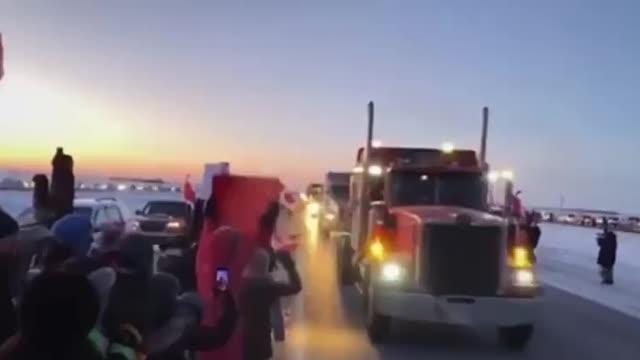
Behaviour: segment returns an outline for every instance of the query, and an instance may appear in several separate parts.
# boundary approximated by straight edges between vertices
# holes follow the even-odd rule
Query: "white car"
[[[79,198],[74,200],[74,213],[83,215],[87,215],[90,219],[95,231],[99,231],[106,227],[120,228],[124,231],[127,230],[127,226],[128,222],[131,217],[130,211],[126,205],[114,198]],[[31,207],[22,211],[17,218],[18,223],[22,226],[28,226],[36,223],[33,208]]]

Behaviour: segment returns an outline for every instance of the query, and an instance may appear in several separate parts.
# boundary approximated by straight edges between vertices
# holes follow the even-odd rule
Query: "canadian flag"
[[[193,204],[195,204],[196,200],[196,194],[190,182],[190,175],[187,175],[183,187],[183,199]]]
[[[0,81],[3,77],[4,73],[4,54],[2,40],[2,33],[0,33]]]

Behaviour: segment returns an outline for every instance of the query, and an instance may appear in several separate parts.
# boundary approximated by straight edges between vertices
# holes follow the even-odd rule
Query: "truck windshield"
[[[181,202],[166,202],[149,202],[143,210],[144,215],[149,215],[162,214],[177,218],[187,218],[189,214],[189,205],[185,203]]]
[[[335,185],[331,186],[330,190],[333,196],[336,200],[345,202],[349,200],[349,185]]]
[[[411,171],[413,172],[399,172],[393,175],[392,180],[392,201],[394,205],[399,206],[424,205],[442,205],[457,206],[475,209],[484,209],[484,203],[483,199],[484,189],[484,184],[481,174],[473,173],[455,173],[427,174]]]

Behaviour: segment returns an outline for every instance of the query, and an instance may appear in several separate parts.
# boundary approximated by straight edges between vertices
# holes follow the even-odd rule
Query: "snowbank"
[[[640,265],[640,234],[636,234],[619,232],[617,262],[615,269],[615,286],[601,286],[596,261],[598,248],[595,240],[598,229],[576,227],[553,224],[543,224],[542,229],[542,235],[537,253],[539,275],[546,284],[563,289],[576,295],[586,298],[634,317],[640,318]]]

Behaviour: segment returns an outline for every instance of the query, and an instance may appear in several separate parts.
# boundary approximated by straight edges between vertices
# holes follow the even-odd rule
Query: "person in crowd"
[[[4,342],[16,332],[17,328],[17,318],[12,298],[11,285],[11,268],[15,255],[17,236],[19,229],[17,222],[9,215],[0,208],[0,344]]]
[[[243,274],[244,280],[239,300],[240,310],[243,326],[243,347],[245,360],[261,360],[270,359],[273,355],[271,340],[271,310],[276,300],[284,296],[289,296],[299,293],[302,288],[301,280],[291,255],[285,251],[276,252],[276,257],[286,271],[289,277],[289,282],[278,282],[272,279],[269,272],[270,258],[269,254],[265,249],[257,248],[254,253]]]
[[[47,176],[43,174],[37,174],[33,176],[32,180],[34,184],[34,188],[32,200],[33,214],[34,219],[37,223],[45,225],[47,227],[51,227],[54,218],[54,214],[51,205],[51,201],[49,193],[49,182]]]
[[[173,275],[158,273],[153,276],[151,282],[152,312],[149,332],[145,336],[145,346],[149,360],[184,360],[186,352],[202,351],[215,349],[225,345],[233,333],[238,315],[234,299],[230,292],[218,289],[213,290],[219,293],[222,307],[220,316],[217,326],[206,326],[200,324],[204,309],[203,303],[196,293],[186,293],[179,297],[180,287],[179,282]]]
[[[533,263],[537,260],[536,256],[535,251],[538,245],[541,235],[541,230],[538,224],[535,212],[531,212],[527,214],[526,227],[528,241],[532,256]]]
[[[4,359],[53,359],[84,360],[101,359],[100,355],[94,348],[88,338],[89,333],[95,324],[99,310],[98,299],[94,289],[86,278],[80,275],[53,272],[43,274],[35,278],[25,291],[20,307],[19,320],[20,327],[16,337],[12,339],[11,345],[3,348],[4,353],[0,357]]]
[[[600,274],[602,283],[606,285],[612,285],[614,282],[613,278],[614,266],[616,261],[617,245],[617,237],[615,233],[609,229],[609,227],[606,217],[603,221],[603,233],[598,234],[597,241],[599,248],[597,262],[600,267]]]
[[[93,241],[93,228],[90,220],[88,216],[77,214],[69,214],[54,223],[52,227],[52,231],[57,240],[70,248],[73,255],[73,257],[81,258],[86,256]]]

